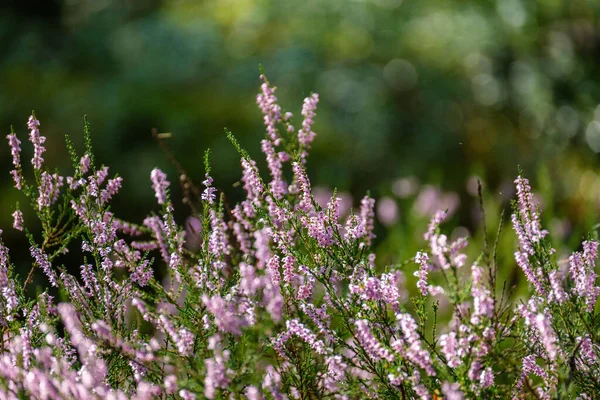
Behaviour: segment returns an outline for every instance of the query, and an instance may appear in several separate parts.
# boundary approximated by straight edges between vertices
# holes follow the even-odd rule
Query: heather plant
[[[517,298],[497,280],[497,264],[497,240],[489,237],[484,223],[484,246],[474,260],[466,256],[467,237],[451,241],[444,232],[445,210],[436,211],[423,235],[423,249],[406,262],[379,266],[371,249],[374,238],[374,199],[368,195],[342,220],[336,191],[324,208],[316,202],[306,170],[319,97],[315,93],[304,100],[300,121],[280,107],[273,87],[263,74],[257,101],[268,134],[260,144],[268,165],[268,178],[230,132],[225,132],[240,155],[244,201],[229,205],[213,185],[209,151],[205,152],[203,189],[197,189],[186,174],[179,177],[192,213],[199,223],[186,226],[175,220],[170,178],[158,168],[151,171],[149,183],[159,204],[143,221],[129,221],[111,211],[110,203],[124,182],[95,160],[87,120],[84,128],[85,150],[79,155],[68,136],[66,142],[74,168],[69,176],[51,171],[43,161],[45,139],[34,114],[27,123],[33,153],[31,174],[21,161],[21,141],[13,130],[7,137],[12,151],[14,184],[37,217],[41,236],[16,205],[13,228],[22,232],[29,241],[32,265],[25,278],[18,276],[5,246],[0,244],[1,313],[0,398],[70,399],[231,398],[265,399],[368,398],[412,399],[515,398],[593,398],[600,392],[598,296],[595,268],[599,241],[590,236],[567,261],[557,259],[527,180],[520,174],[516,180],[517,198],[513,205],[512,222],[518,241],[514,259],[530,286],[527,297]],[[49,284],[33,299],[25,294],[37,270],[42,271]],[[82,255],[78,266],[64,266],[67,252]],[[407,273],[417,276],[416,287],[406,287]]]

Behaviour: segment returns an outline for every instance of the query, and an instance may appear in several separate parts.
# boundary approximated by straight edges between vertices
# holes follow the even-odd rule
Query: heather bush
[[[343,220],[336,192],[324,208],[315,201],[305,167],[315,135],[313,123],[319,98],[316,93],[304,99],[301,121],[279,106],[272,84],[264,77],[257,99],[267,133],[261,145],[269,170],[268,180],[230,132],[226,133],[240,155],[244,201],[229,205],[213,186],[209,151],[204,156],[205,179],[200,190],[184,174],[179,179],[196,222],[185,226],[175,220],[169,177],[158,168],[150,172],[150,183],[159,205],[142,221],[129,221],[111,211],[110,203],[124,182],[95,161],[87,121],[83,156],[78,153],[67,135],[66,142],[74,169],[69,177],[53,171],[44,164],[45,139],[34,114],[27,123],[33,151],[31,174],[21,161],[21,142],[13,131],[7,136],[13,157],[12,179],[39,221],[24,221],[19,204],[13,214],[14,226],[29,240],[32,266],[26,277],[18,276],[4,244],[0,249],[2,351],[0,357],[0,398],[54,399],[246,398],[250,399],[383,398],[397,399],[528,398],[592,398],[600,393],[597,300],[600,289],[596,284],[597,240],[590,236],[568,260],[558,260],[540,218],[528,181],[520,174],[515,181],[517,193],[511,217],[517,240],[515,259],[530,287],[527,298],[516,298],[505,284],[497,282],[497,269],[514,267],[497,265],[497,235],[487,235],[476,259],[467,259],[467,237],[451,241],[444,231],[445,210],[437,211],[423,231],[423,249],[405,263],[379,266],[370,248],[374,238],[374,199],[368,196]],[[43,272],[49,285],[34,299],[25,294],[37,270]],[[67,253],[81,254],[79,265],[63,265]],[[406,274],[417,276],[416,287],[406,287]],[[33,223],[41,226],[41,236],[34,235]]]

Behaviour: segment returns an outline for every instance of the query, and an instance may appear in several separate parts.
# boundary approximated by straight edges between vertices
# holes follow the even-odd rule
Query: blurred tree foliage
[[[28,111],[35,109],[48,142],[47,162],[66,168],[63,134],[81,131],[83,114],[89,114],[98,159],[124,177],[124,188],[115,212],[141,218],[154,202],[147,175],[154,165],[165,169],[175,181],[178,174],[152,138],[151,128],[173,133],[168,146],[187,172],[198,181],[202,180],[201,153],[208,147],[213,148],[215,182],[232,198],[240,193],[231,185],[240,178],[239,159],[227,141],[222,128],[229,127],[257,160],[262,161],[258,143],[264,134],[261,116],[254,101],[258,88],[258,64],[263,64],[283,106],[296,115],[295,125],[299,127],[301,100],[315,90],[321,94],[315,130],[318,134],[308,166],[314,184],[333,186],[352,193],[356,202],[368,188],[377,197],[392,194],[392,180],[406,175],[456,191],[464,200],[459,209],[459,223],[474,228],[473,200],[465,185],[471,175],[482,177],[489,191],[503,198],[505,206],[511,194],[508,185],[520,164],[545,196],[552,216],[588,229],[595,223],[600,203],[600,182],[597,168],[600,149],[600,28],[598,24],[600,3],[592,0],[488,1],[326,0],[114,1],[55,0],[42,2],[10,1],[0,4],[0,125],[7,134],[12,123],[24,143]],[[9,189],[9,147],[0,146],[2,178],[0,227],[7,227],[17,193]]]

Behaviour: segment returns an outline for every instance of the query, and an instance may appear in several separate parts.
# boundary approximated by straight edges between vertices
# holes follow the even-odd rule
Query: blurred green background
[[[203,177],[202,152],[209,147],[213,149],[213,174],[217,185],[233,202],[241,197],[241,190],[232,186],[240,177],[239,158],[222,131],[229,127],[252,156],[264,165],[259,143],[265,132],[255,98],[259,88],[258,65],[262,63],[283,107],[296,115],[295,125],[299,127],[302,98],[316,91],[321,97],[314,129],[318,134],[307,166],[313,183],[322,196],[335,186],[356,204],[368,189],[379,202],[378,253],[386,263],[411,257],[424,244],[421,237],[429,217],[438,207],[451,209],[453,235],[476,234],[481,218],[477,210],[476,179],[484,181],[491,229],[513,194],[512,183],[520,164],[538,192],[545,208],[544,224],[558,237],[573,245],[598,221],[600,185],[598,166],[600,147],[600,2],[589,0],[508,0],[456,1],[362,0],[82,1],[74,0],[10,1],[0,3],[0,126],[8,134],[13,123],[28,156],[26,121],[31,109],[35,109],[48,145],[47,163],[69,172],[63,134],[69,133],[81,150],[83,115],[89,116],[98,159],[124,178],[124,187],[113,207],[118,216],[140,222],[148,210],[156,209],[148,173],[155,165],[167,171],[174,183],[178,175],[151,135],[151,128],[174,133],[168,144],[189,175],[199,183]],[[20,194],[11,188],[9,148],[1,145],[0,224],[7,242],[18,242],[9,217]],[[511,259],[514,241],[507,236],[505,258]],[[179,205],[181,222],[186,218],[186,208]],[[176,200],[182,193],[175,187]]]

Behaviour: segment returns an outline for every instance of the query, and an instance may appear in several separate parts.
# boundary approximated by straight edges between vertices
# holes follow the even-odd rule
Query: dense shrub
[[[437,211],[424,235],[424,247],[409,263],[379,267],[369,248],[374,238],[374,199],[365,195],[358,210],[342,220],[336,193],[324,209],[315,202],[304,166],[315,134],[311,128],[319,98],[315,93],[304,100],[300,130],[293,126],[294,116],[280,109],[272,86],[264,76],[258,100],[268,134],[261,144],[270,171],[268,182],[230,132],[229,139],[240,154],[245,201],[228,206],[212,185],[209,152],[205,156],[206,177],[203,191],[195,188],[185,175],[180,179],[196,219],[186,227],[175,221],[167,176],[156,168],[149,176],[160,208],[140,223],[113,214],[109,204],[123,183],[120,177],[109,178],[108,168],[95,163],[87,123],[85,131],[86,152],[80,157],[67,137],[74,170],[70,177],[48,170],[43,161],[44,143],[35,114],[28,120],[29,138],[34,150],[33,178],[26,178],[20,159],[20,142],[14,132],[8,135],[14,166],[12,177],[38,218],[43,233],[40,238],[18,208],[14,213],[14,229],[22,231],[29,241],[33,268],[25,280],[17,276],[6,247],[0,246],[1,318],[0,393],[1,398],[80,399],[162,398],[337,399],[372,398],[591,398],[600,392],[598,348],[596,265],[598,242],[590,237],[564,264],[557,260],[525,177],[516,178],[517,195],[511,220],[519,241],[514,257],[530,285],[529,297],[515,302],[506,288],[496,282],[496,246],[488,237],[476,260],[466,259],[467,238],[452,241],[442,232],[446,211]],[[34,300],[24,295],[36,269],[42,270],[50,286]],[[66,252],[82,252],[78,275],[60,263]],[[406,290],[404,273],[416,270],[417,288]],[[442,305],[450,309],[449,319],[439,315]],[[443,286],[433,285],[430,276],[439,276]],[[166,265],[164,277],[156,271]]]

